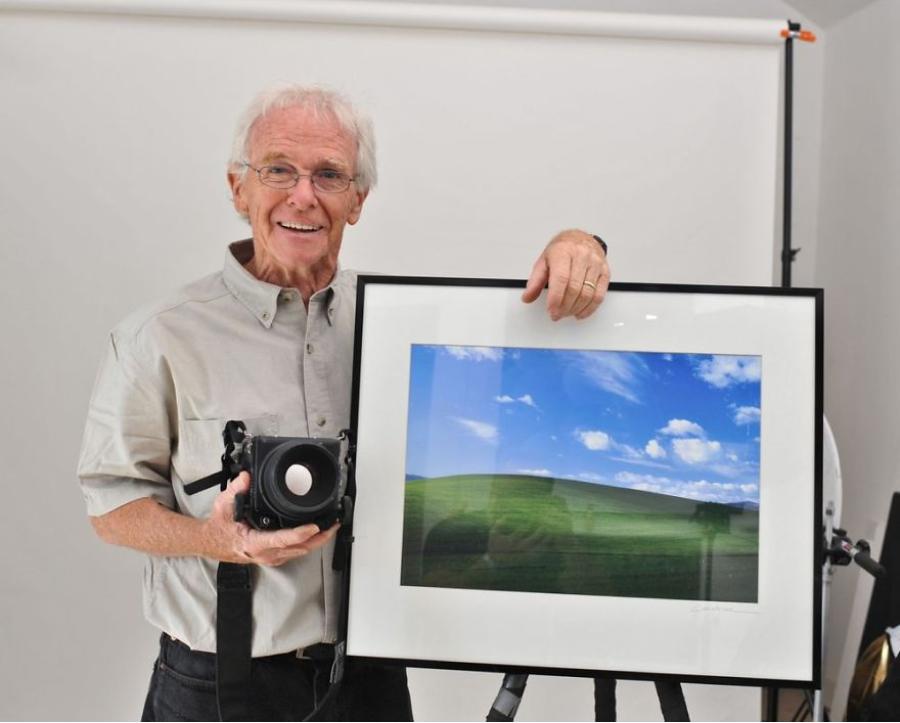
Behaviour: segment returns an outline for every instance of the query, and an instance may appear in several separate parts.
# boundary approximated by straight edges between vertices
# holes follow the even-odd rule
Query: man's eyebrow
[[[290,165],[290,162],[284,154],[276,152],[269,152],[263,156],[261,160],[261,164],[264,165],[269,163],[273,161],[282,161]]]
[[[316,165],[323,166],[328,166],[335,167],[343,169],[349,169],[349,164],[345,161],[335,158],[325,158]]]
[[[318,161],[315,165],[317,168],[326,167],[332,167],[349,172],[350,166],[347,162],[338,158],[325,158]],[[294,167],[294,165],[286,155],[280,152],[269,152],[262,157],[261,161],[261,165],[267,165],[273,162],[283,163]]]

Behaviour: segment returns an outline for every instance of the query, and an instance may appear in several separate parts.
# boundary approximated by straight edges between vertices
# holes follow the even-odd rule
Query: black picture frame
[[[539,302],[529,306],[519,300],[524,280],[381,276],[359,276],[351,424],[356,437],[356,510],[348,619],[348,655],[417,667],[640,679],[671,678],[688,682],[816,688],[821,681],[821,553],[823,366],[823,292],[819,289],[614,283],[603,306],[590,320],[551,322]],[[613,351],[644,354],[754,355],[761,357],[759,556],[758,598],[756,603],[676,600],[401,584],[403,510],[411,345]],[[593,630],[597,614],[605,619],[600,631]],[[537,639],[523,646],[522,636]]]

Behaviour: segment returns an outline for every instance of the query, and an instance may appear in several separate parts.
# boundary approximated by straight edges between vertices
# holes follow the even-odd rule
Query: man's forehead
[[[272,110],[255,122],[250,135],[250,148],[253,155],[262,154],[266,159],[285,158],[299,151],[317,151],[317,155],[322,156],[321,160],[330,160],[343,163],[352,162],[356,154],[355,140],[331,114],[314,113],[310,110],[298,107]]]

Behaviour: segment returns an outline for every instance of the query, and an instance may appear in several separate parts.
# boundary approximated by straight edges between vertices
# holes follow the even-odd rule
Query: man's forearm
[[[165,556],[200,556],[218,560],[241,561],[231,549],[229,543],[213,526],[206,524],[206,520],[193,518],[168,509],[151,498],[143,498],[131,502],[101,516],[91,517],[91,523],[100,538],[109,543],[128,547],[154,555]]]
[[[312,523],[289,528],[268,531],[254,530],[245,523],[234,521],[234,496],[249,491],[250,479],[247,472],[242,472],[216,498],[209,518],[197,519],[172,511],[149,497],[133,501],[101,516],[91,517],[92,526],[104,541],[160,556],[199,556],[221,561],[276,566],[305,555],[327,544],[335,536],[338,524],[324,531]]]

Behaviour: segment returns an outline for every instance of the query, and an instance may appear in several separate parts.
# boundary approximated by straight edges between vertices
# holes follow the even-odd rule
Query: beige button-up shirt
[[[132,314],[112,331],[90,403],[78,471],[89,515],[98,516],[136,499],[148,497],[192,517],[208,517],[219,487],[187,497],[182,486],[220,469],[223,426],[228,419],[243,420],[252,434],[332,438],[349,425],[354,334],[356,274],[339,270],[329,287],[313,295],[307,311],[298,292],[258,280],[241,266],[253,255],[250,240],[231,244],[223,270],[189,285],[161,302]],[[339,587],[331,568],[333,544],[276,568],[261,567],[254,570],[252,656],[264,656],[335,640]],[[144,576],[144,611],[150,622],[197,650],[215,652],[216,561],[197,557],[149,557]]]

